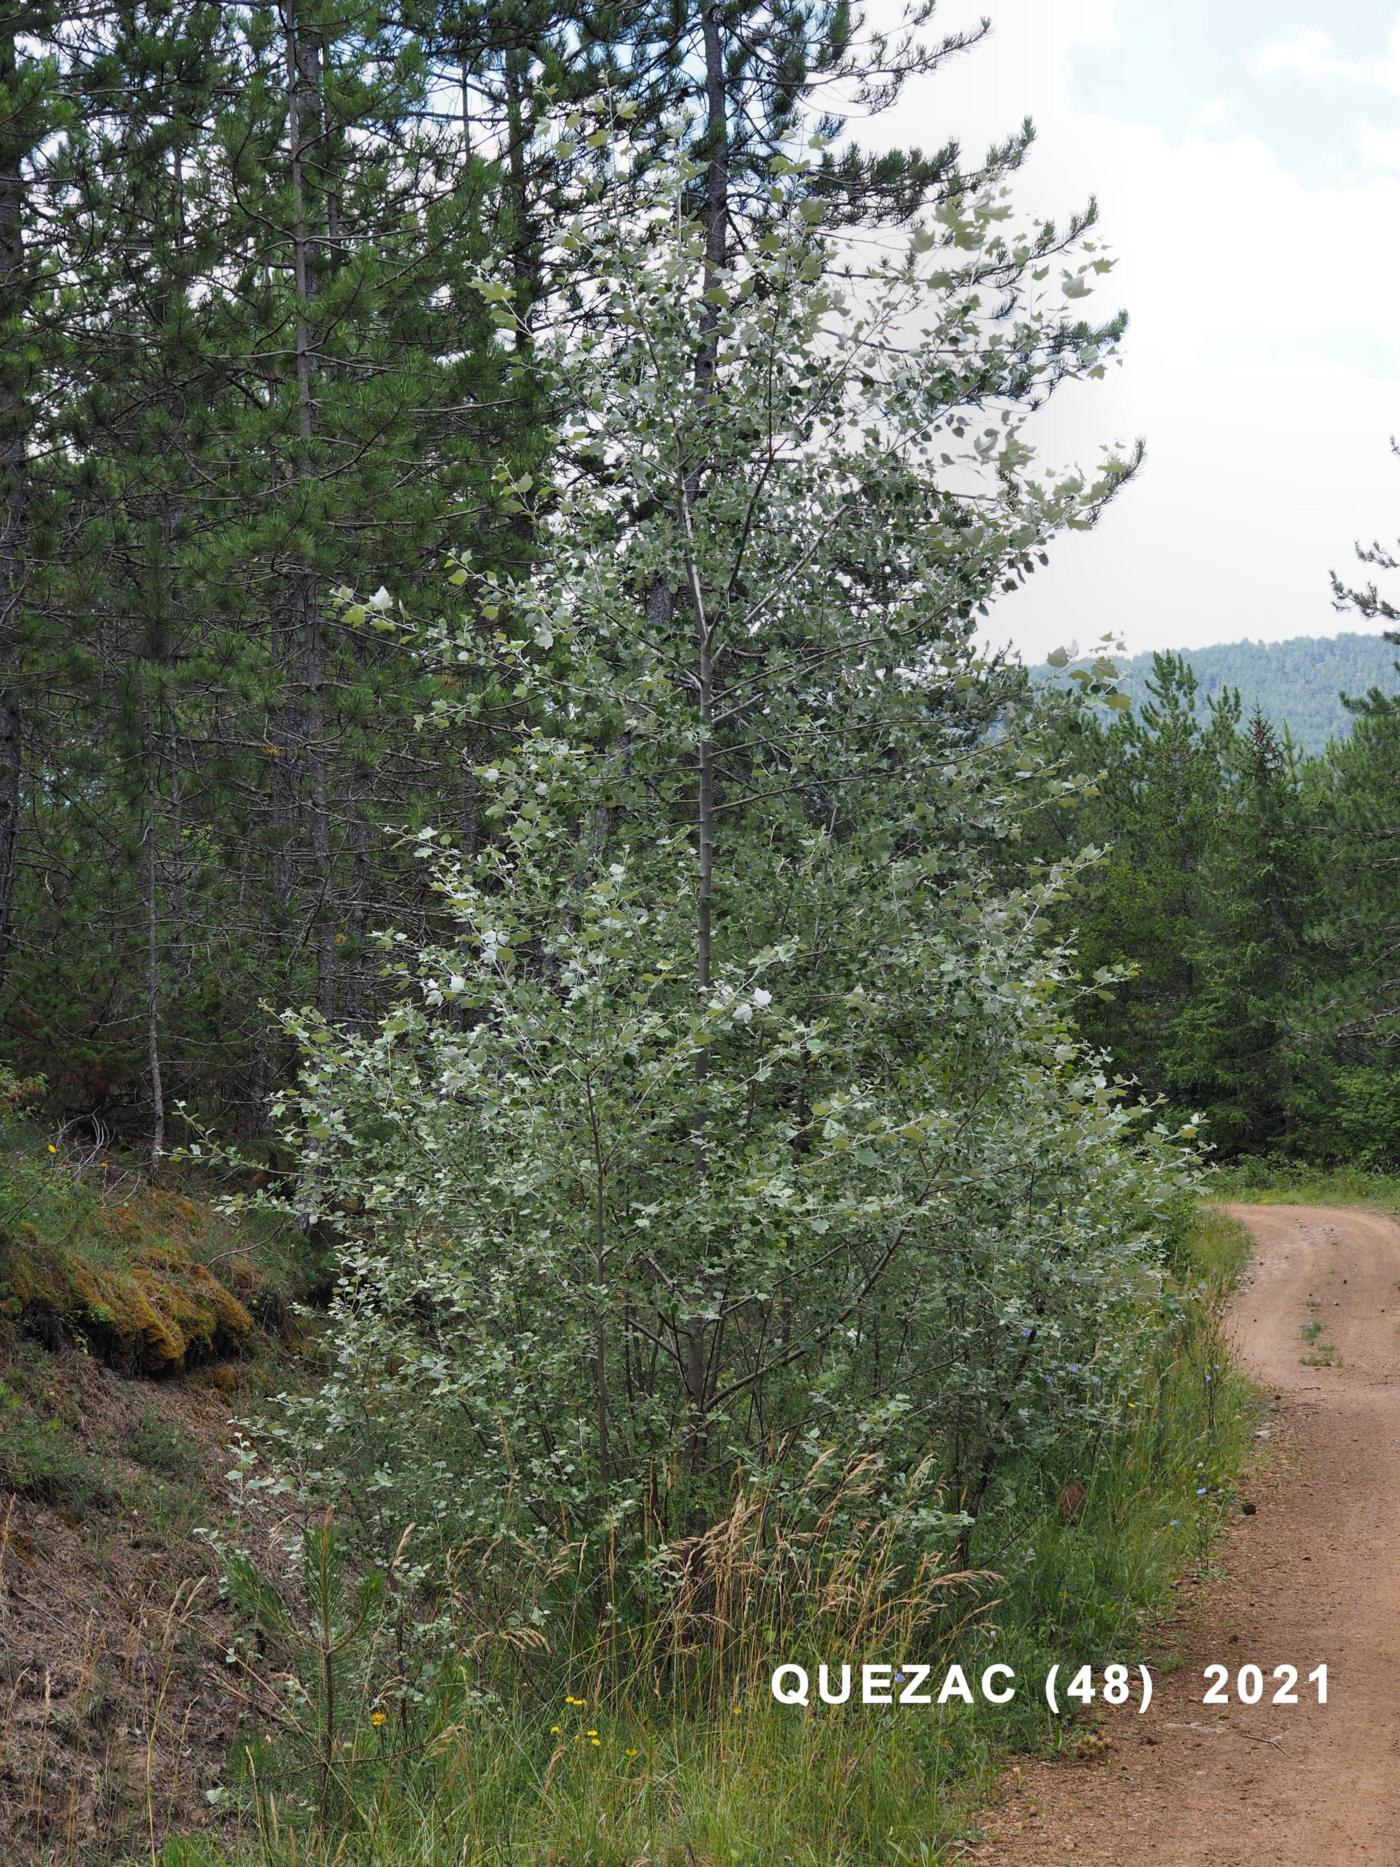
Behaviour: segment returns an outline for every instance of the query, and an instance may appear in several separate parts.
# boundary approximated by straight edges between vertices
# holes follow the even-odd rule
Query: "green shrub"
[[[299,1683],[237,1743],[225,1799],[236,1822],[227,1843],[172,1842],[161,1867],[494,1867],[551,1861],[611,1866],[634,1861],[851,1867],[946,1859],[1008,1749],[1051,1748],[1064,1737],[1034,1689],[1002,1708],[957,1706],[893,1716],[854,1706],[800,1710],[774,1705],[767,1684],[778,1661],[914,1658],[934,1665],[1008,1663],[1025,1683],[1071,1653],[1097,1664],[1146,1658],[1144,1626],[1182,1572],[1209,1559],[1213,1535],[1235,1507],[1255,1401],[1223,1350],[1221,1308],[1248,1248],[1239,1226],[1206,1207],[1180,1242],[1168,1300],[1173,1320],[1116,1426],[1081,1464],[1082,1448],[1014,1464],[976,1532],[974,1576],[950,1576],[936,1555],[922,1575],[902,1563],[897,1521],[878,1509],[873,1473],[809,1473],[810,1518],[752,1495],[706,1538],[681,1612],[658,1624],[649,1642],[632,1629],[553,1623],[538,1598],[519,1601],[518,1641],[462,1638],[432,1691],[406,1691],[389,1593],[357,1597],[341,1578],[328,1526],[308,1537],[294,1585],[271,1590],[240,1562],[229,1572],[235,1598],[259,1635],[253,1668]],[[1061,1487],[1071,1480],[1084,1493],[1067,1512]],[[829,1508],[840,1492],[858,1505],[843,1516]]]
[[[58,1417],[38,1417],[14,1389],[0,1382],[0,1487],[34,1500],[79,1511],[111,1508],[116,1495],[96,1464],[83,1449],[71,1428]]]
[[[198,1446],[187,1430],[177,1423],[166,1420],[154,1406],[148,1404],[143,1409],[134,1427],[124,1437],[121,1448],[131,1457],[152,1471],[172,1478],[189,1481],[199,1478],[203,1462]]]

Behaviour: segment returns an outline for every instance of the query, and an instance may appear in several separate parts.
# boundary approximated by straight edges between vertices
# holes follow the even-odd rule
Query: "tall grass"
[[[1039,1689],[1051,1661],[1133,1661],[1144,1656],[1147,1621],[1183,1568],[1206,1560],[1246,1451],[1251,1399],[1222,1350],[1219,1312],[1245,1249],[1239,1228],[1209,1209],[1200,1214],[1176,1270],[1173,1326],[1124,1423],[1052,1460],[1007,1471],[996,1503],[979,1519],[971,1569],[957,1570],[933,1544],[909,1556],[913,1512],[935,1522],[933,1491],[891,1507],[871,1466],[814,1463],[796,1492],[738,1488],[726,1519],[678,1552],[665,1612],[552,1641],[482,1639],[461,1655],[426,1702],[409,1707],[396,1695],[391,1617],[364,1614],[349,1585],[333,1582],[305,1623],[283,1627],[281,1677],[248,1678],[244,1727],[231,1768],[229,1829],[220,1839],[188,1838],[167,1844],[161,1867],[475,1867],[479,1863],[559,1863],[561,1867],[790,1862],[814,1867],[940,1861],[968,1826],[996,1765],[1012,1749],[1058,1742]],[[768,1688],[774,1664],[915,1660],[977,1672],[993,1659],[1015,1667],[1018,1695],[1009,1707],[778,1706]]]
[[[1217,1209],[1205,1206],[1198,1214],[1178,1268],[1176,1326],[1130,1406],[1135,1425],[1129,1436],[1100,1439],[1085,1466],[1066,1479],[1075,1509],[1061,1508],[1066,1495],[1036,1504],[1036,1474],[1013,1474],[979,1547],[979,1557],[1005,1578],[997,1616],[999,1655],[1036,1678],[1055,1660],[1134,1661],[1145,1655],[1144,1632],[1172,1583],[1186,1568],[1207,1562],[1214,1536],[1233,1509],[1257,1408],[1254,1393],[1230,1362],[1223,1335],[1223,1307],[1249,1251],[1243,1230]],[[1034,1739],[1040,1708],[1027,1703],[1021,1735]]]
[[[115,1630],[94,1610],[80,1628],[75,1648],[51,1665],[42,1654],[10,1651],[0,1687],[0,1815],[4,1824],[3,1860],[63,1867],[157,1858],[163,1838],[197,1792],[197,1765],[189,1738],[190,1703],[185,1649],[193,1637],[202,1582],[182,1586],[172,1598],[151,1586],[130,1604],[131,1621]],[[0,1597],[43,1588],[11,1503],[0,1511]]]

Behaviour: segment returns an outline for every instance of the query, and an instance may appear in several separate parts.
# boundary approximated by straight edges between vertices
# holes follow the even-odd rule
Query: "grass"
[[[406,1715],[383,1689],[391,1674],[388,1650],[342,1680],[331,1717],[309,1666],[299,1697],[248,1691],[259,1711],[246,1723],[226,1788],[230,1827],[222,1836],[169,1841],[160,1867],[620,1867],[757,1867],[780,1861],[806,1867],[940,1862],[975,1833],[975,1812],[1010,1754],[1083,1741],[1083,1726],[1056,1725],[1043,1705],[1040,1687],[1048,1664],[1145,1658],[1152,1620],[1182,1570],[1208,1561],[1215,1532],[1232,1510],[1254,1420],[1254,1399],[1221,1347],[1220,1307],[1247,1250],[1241,1231],[1220,1212],[1201,1211],[1174,1275],[1175,1326],[1128,1410],[1131,1424],[1080,1450],[1072,1472],[1050,1460],[1006,1473],[998,1505],[979,1522],[973,1565],[996,1576],[944,1577],[945,1593],[906,1613],[877,1540],[843,1555],[842,1586],[821,1622],[775,1631],[762,1623],[785,1612],[747,1569],[737,1533],[712,1553],[745,1603],[723,1692],[682,1653],[603,1684],[592,1654],[561,1659],[538,1651],[467,1656],[429,1703]],[[1009,1707],[780,1707],[767,1689],[774,1662],[806,1658],[892,1660],[959,1661],[973,1680],[993,1660],[1013,1667],[1019,1691]]]
[[[1230,1364],[1221,1333],[1222,1306],[1249,1252],[1243,1230],[1216,1209],[1199,1212],[1178,1281],[1182,1310],[1176,1331],[1132,1406],[1138,1424],[1129,1438],[1102,1444],[1092,1464],[1072,1475],[1084,1487],[1083,1505],[1070,1517],[1052,1502],[1032,1514],[1013,1489],[990,1527],[996,1539],[977,1553],[1005,1575],[998,1657],[1014,1658],[1019,1673],[1040,1677],[1049,1665],[1075,1655],[1133,1662],[1144,1657],[1145,1628],[1183,1570],[1206,1561],[1218,1529],[1237,1504],[1236,1482],[1249,1451],[1258,1405],[1251,1389]],[[1045,1728],[1037,1723],[1021,1733],[1029,1741]]]
[[[1215,1172],[1211,1187],[1212,1197],[1246,1203],[1277,1204],[1355,1205],[1371,1207],[1400,1216],[1400,1176],[1356,1167],[1320,1167],[1275,1156],[1247,1158]]]
[[[1300,1364],[1312,1367],[1321,1366],[1336,1366],[1341,1364],[1341,1355],[1336,1346],[1324,1339],[1324,1323],[1315,1319],[1302,1324],[1300,1332],[1304,1344],[1314,1352],[1300,1356]]]
[[[100,1464],[83,1447],[71,1423],[60,1416],[36,1409],[26,1397],[7,1381],[0,1381],[0,1489],[39,1502],[53,1505],[75,1513],[111,1509],[117,1494]]]
[[[194,1634],[198,1590],[187,1586],[175,1592],[133,1576],[127,1612],[111,1620],[96,1612],[70,1621],[57,1651],[30,1638],[9,1653],[5,1694],[0,1695],[0,1755],[4,1760],[4,1862],[49,1867],[115,1867],[153,1860],[152,1832],[164,1826],[168,1808],[189,1806],[187,1780],[199,1770],[188,1723],[192,1664],[184,1652]],[[0,1586],[31,1591],[42,1586],[42,1552],[17,1518],[14,1503],[0,1500]]]
[[[178,1541],[207,1518],[209,1505],[203,1486],[204,1460],[198,1445],[185,1426],[166,1418],[148,1401],[130,1423],[122,1423],[120,1416],[94,1419],[52,1370],[49,1354],[0,1321],[0,1358],[9,1378],[0,1379],[0,1490],[86,1518],[121,1507],[136,1509],[156,1531]],[[145,1469],[132,1475],[127,1461]]]
[[[210,1500],[206,1491],[198,1485],[149,1479],[133,1487],[131,1502],[148,1531],[173,1544],[186,1542],[198,1528],[209,1526]]]
[[[203,1460],[198,1446],[189,1432],[177,1423],[166,1419],[154,1406],[147,1404],[126,1436],[123,1448],[127,1455],[153,1472],[174,1479],[193,1482],[202,1474]]]

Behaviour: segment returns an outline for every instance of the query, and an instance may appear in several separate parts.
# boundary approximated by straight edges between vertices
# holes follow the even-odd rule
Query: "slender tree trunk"
[[[511,247],[511,260],[516,312],[521,328],[518,342],[527,346],[534,310],[540,291],[537,256],[531,223],[526,160],[527,133],[524,119],[525,55],[514,47],[505,53],[504,72],[506,103],[507,175],[514,223]]]
[[[607,1278],[606,1173],[602,1139],[590,1080],[584,1083],[593,1157],[594,1348],[595,1421],[598,1438],[599,1475],[604,1486],[610,1481],[611,1465],[609,1434],[610,1403],[607,1361],[608,1335],[603,1296]]]
[[[716,775],[713,743],[715,620],[706,609],[691,519],[701,487],[701,465],[698,459],[688,468],[682,490],[689,553],[700,725],[697,764],[696,821],[697,850],[696,989],[702,999],[711,987],[715,856]],[[729,139],[723,49],[719,6],[708,0],[702,14],[706,109],[705,260],[700,315],[701,347],[696,366],[696,388],[702,404],[712,396],[718,365],[718,308],[710,293],[726,263],[729,196]],[[697,1471],[704,1462],[708,1432],[707,1319],[701,1314],[683,1324],[683,1374],[689,1420],[686,1438],[686,1464]],[[697,1114],[692,1144],[693,1165],[698,1181],[709,1171],[706,1125],[702,1108]],[[702,1051],[695,1064],[696,1088],[703,1094],[707,1063]]]
[[[161,780],[162,751],[167,754],[173,825],[178,796],[176,715],[162,675],[153,673],[170,667],[173,554],[175,514],[168,499],[164,501],[159,520],[149,523],[142,675],[144,686],[139,705],[140,753],[144,785],[141,807],[142,824],[141,901],[145,940],[146,999],[145,1014],[151,1121],[149,1171],[152,1180],[158,1175],[165,1148],[166,1118],[160,1023],[163,978],[162,895],[160,866]],[[179,850],[178,833],[172,840],[172,849]]]
[[[22,751],[22,730],[19,700],[12,688],[0,685],[0,991],[8,976],[12,931],[13,899],[18,866],[18,829]],[[0,600],[8,606],[14,599],[12,588],[4,588]],[[9,662],[8,644],[0,644],[0,657]]]
[[[708,391],[717,369],[719,308],[708,296],[727,260],[730,175],[727,100],[719,6],[716,0],[707,0],[702,16],[706,109],[705,270],[700,327],[706,340],[699,355],[698,372],[702,388]]]
[[[336,906],[334,865],[329,818],[323,699],[323,648],[317,594],[313,584],[308,592],[305,608],[305,671],[308,694],[308,760],[314,885],[317,891],[315,937],[318,1009],[329,1019],[335,1008],[336,982]]]
[[[729,198],[729,157],[726,89],[718,4],[709,0],[702,13],[705,72],[707,163],[705,193],[705,262],[699,324],[703,340],[697,362],[697,385],[703,403],[712,396],[718,361],[718,306],[710,296],[726,263]],[[714,867],[715,771],[712,732],[714,709],[714,619],[706,612],[691,537],[697,682],[700,719],[697,798],[697,989],[707,993],[711,980],[712,915]],[[687,528],[700,487],[701,466],[697,459],[688,471],[684,493],[687,506]]]
[[[363,1019],[370,967],[362,948],[367,930],[371,877],[371,845],[370,828],[363,800],[357,800],[353,806],[351,833],[352,865],[352,890],[346,930],[354,945],[354,956],[348,971],[342,1013],[348,1025],[358,1025]]]
[[[294,220],[293,240],[298,441],[296,478],[305,490],[313,475],[312,450],[316,427],[314,338],[311,317],[317,286],[318,243],[310,224],[307,171],[308,152],[321,130],[322,50],[295,1],[287,6],[288,136]],[[313,912],[318,1007],[327,1018],[333,1013],[335,996],[334,877],[328,807],[323,699],[324,655],[318,590],[314,570],[299,567],[291,575],[290,604],[293,640],[299,646],[300,676],[305,696],[302,750],[306,759],[314,897]]]
[[[165,1144],[165,1110],[160,1041],[160,981],[159,892],[157,830],[158,786],[153,769],[148,778],[142,876],[143,903],[146,937],[146,1028],[148,1072],[150,1081],[151,1127],[149,1170],[153,1180],[158,1174]],[[148,745],[148,764],[154,764],[154,744]]]
[[[18,615],[24,584],[24,555],[27,513],[27,407],[17,354],[0,361],[0,990],[4,987],[8,969],[17,866],[22,754],[21,704],[15,670]],[[23,196],[22,151],[17,140],[6,139],[0,143],[0,318],[12,331],[24,308],[26,292],[22,218]],[[0,87],[11,90],[18,71],[17,42],[13,24],[0,40]]]

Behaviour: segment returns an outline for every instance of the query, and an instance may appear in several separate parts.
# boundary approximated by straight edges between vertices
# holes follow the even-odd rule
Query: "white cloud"
[[[1291,35],[1261,46],[1251,62],[1251,72],[1260,79],[1292,74],[1313,81],[1329,79],[1400,93],[1400,15],[1388,34],[1385,56],[1375,60],[1348,59],[1340,54],[1329,32],[1319,27],[1300,28]]]
[[[1400,470],[1387,445],[1400,426],[1392,309],[1400,293],[1400,248],[1385,236],[1400,220],[1400,177],[1381,167],[1348,184],[1310,185],[1288,171],[1259,136],[1211,134],[1199,123],[1176,140],[1152,125],[1077,109],[1068,78],[1077,47],[1112,42],[1107,9],[1078,0],[999,0],[992,42],[905,96],[897,110],[867,127],[889,142],[931,142],[930,121],[979,147],[1031,113],[1041,134],[1014,191],[1023,211],[1061,216],[1092,192],[1100,198],[1101,231],[1120,261],[1097,291],[1102,310],[1127,305],[1131,319],[1121,366],[1102,384],[1073,387],[1030,426],[1048,463],[1093,457],[1104,445],[1145,435],[1148,463],[1092,533],[1065,539],[1030,587],[995,610],[992,633],[1036,659],[1059,642],[1121,631],[1131,650],[1357,628],[1331,608],[1327,570],[1348,568],[1354,539],[1400,535]],[[964,0],[945,0],[938,21],[946,31]]]
[[[1192,134],[1201,134],[1224,127],[1229,121],[1233,113],[1233,106],[1228,98],[1215,95],[1206,98],[1195,109],[1188,120],[1187,129]]]
[[[1356,131],[1354,141],[1357,157],[1364,169],[1400,172],[1400,129],[1384,129],[1369,120],[1362,123]]]
[[[1325,77],[1354,78],[1355,68],[1337,55],[1330,33],[1320,28],[1301,28],[1289,37],[1267,43],[1259,48],[1251,62],[1251,71],[1254,76],[1264,78],[1287,74],[1314,80]]]

